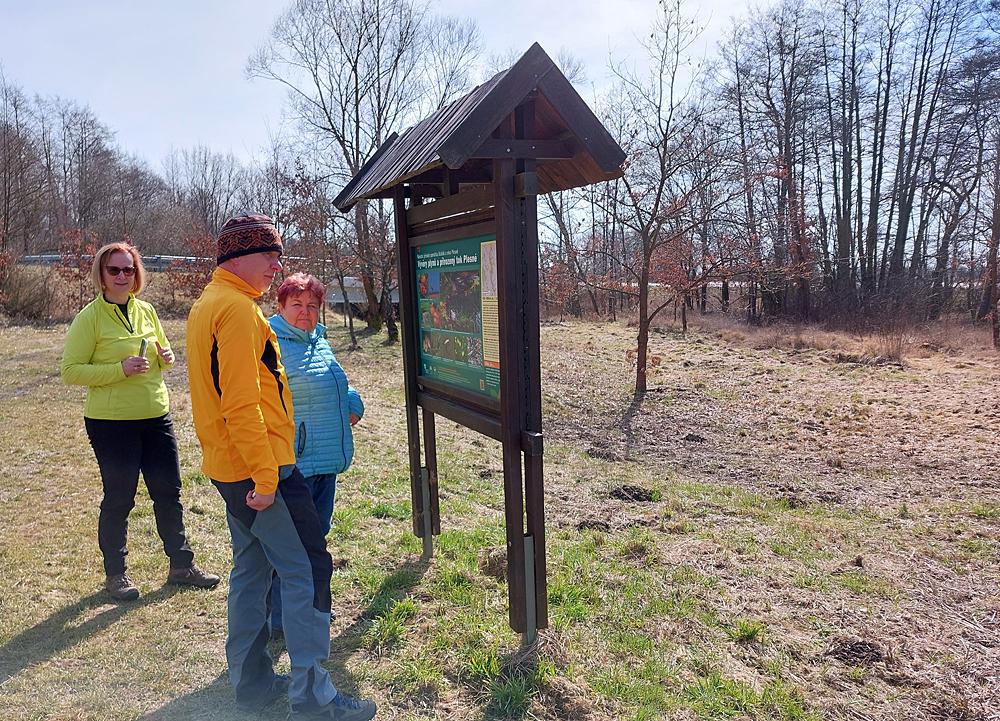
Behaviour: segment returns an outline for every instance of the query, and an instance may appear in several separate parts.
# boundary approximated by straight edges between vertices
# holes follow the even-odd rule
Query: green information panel
[[[472,391],[495,399],[499,397],[500,375],[496,245],[495,236],[490,235],[417,247],[414,249],[419,327],[421,375],[466,390]]]

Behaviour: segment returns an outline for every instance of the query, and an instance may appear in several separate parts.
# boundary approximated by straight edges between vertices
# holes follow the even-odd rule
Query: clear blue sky
[[[147,2],[56,0],[0,0],[0,68],[7,79],[32,94],[57,95],[87,105],[114,131],[120,147],[147,160],[157,170],[169,150],[201,144],[221,153],[230,151],[245,160],[255,155],[282,126],[285,94],[275,83],[245,79],[246,58],[267,38],[273,22],[290,3],[285,0],[152,0]],[[588,78],[599,85],[604,81],[609,50],[621,55],[636,47],[635,36],[648,32],[657,0],[506,0],[502,4],[480,0],[439,0],[436,5],[441,13],[476,18],[490,54],[513,48],[523,51],[537,40],[554,57],[563,46],[585,62]],[[729,23],[730,6],[722,0],[704,0],[690,4],[710,23],[705,42],[712,46]]]

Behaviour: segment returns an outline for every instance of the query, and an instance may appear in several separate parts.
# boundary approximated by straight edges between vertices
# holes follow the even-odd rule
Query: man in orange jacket
[[[218,237],[218,268],[189,314],[187,335],[188,367],[194,424],[203,452],[203,471],[210,477],[226,503],[234,560],[228,599],[227,661],[238,704],[247,711],[261,709],[287,691],[293,719],[335,719],[339,721],[367,721],[375,716],[376,704],[337,692],[324,665],[329,656],[332,563],[309,489],[295,466],[293,406],[275,335],[256,302],[281,270],[282,241],[270,217],[246,214],[227,221]],[[291,678],[275,675],[267,644],[269,636],[266,600],[275,570],[281,579],[285,640],[292,668]]]

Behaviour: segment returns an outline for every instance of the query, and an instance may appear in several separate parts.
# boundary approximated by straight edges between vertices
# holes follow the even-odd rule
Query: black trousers
[[[171,419],[169,414],[157,418],[134,420],[104,420],[85,418],[85,426],[101,472],[104,493],[100,509],[98,537],[106,574],[110,576],[126,571],[128,515],[134,506],[140,470],[152,501],[157,530],[172,568],[189,568],[193,563],[193,555],[185,534],[180,496],[181,483],[178,450]]]

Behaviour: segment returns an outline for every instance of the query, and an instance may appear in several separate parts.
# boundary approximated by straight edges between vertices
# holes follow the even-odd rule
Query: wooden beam
[[[444,178],[442,184],[442,192],[444,196],[450,196],[457,195],[460,191],[460,182],[458,178],[458,173],[448,168],[445,168],[444,173]]]
[[[544,446],[542,433],[534,432],[524,431],[521,435],[521,450],[527,456],[542,456],[544,452]]]
[[[445,167],[435,167],[411,178],[406,182],[442,185],[447,182],[454,182],[460,184],[487,184],[491,182],[492,178],[489,167],[465,167],[458,169],[452,169]]]
[[[490,213],[488,219],[481,219],[477,222],[466,222],[462,224],[448,227],[426,230],[410,233],[408,240],[411,247],[487,235],[496,235],[496,225]]]
[[[500,401],[501,408],[502,458],[504,481],[505,519],[508,583],[509,622],[514,632],[527,633],[527,624],[524,527],[524,497],[522,467],[521,434],[523,430],[522,395],[522,365],[521,308],[524,298],[521,269],[518,257],[518,220],[515,210],[514,184],[515,160],[506,158],[493,161],[496,222],[501,380]],[[512,115],[499,125],[497,135],[509,138],[514,134]]]
[[[557,71],[546,75],[539,79],[538,88],[583,146],[603,171],[609,173],[617,173],[625,159],[625,153],[562,73]]]
[[[474,152],[501,124],[536,86],[539,80],[556,67],[538,43],[534,43],[525,53],[496,83],[489,93],[489,102],[480,102],[448,137],[438,150],[438,155],[447,167],[454,169],[461,168]]]
[[[537,172],[520,172],[515,175],[515,195],[518,199],[537,196],[539,191],[538,177]]]
[[[498,400],[491,397],[456,387],[430,377],[420,375],[417,379],[418,387],[422,390],[430,391],[441,397],[462,405],[469,406],[473,410],[498,416],[500,408]]]
[[[408,226],[415,226],[422,223],[475,210],[493,207],[492,188],[484,187],[448,196],[427,204],[412,207],[407,211],[406,219]]]
[[[441,197],[443,193],[439,184],[425,183],[416,184],[417,193],[414,192],[414,186],[408,185],[402,186],[404,198],[409,199],[416,194],[423,198],[436,198]],[[396,188],[401,186],[396,185],[365,197],[372,199],[390,199],[395,198]]]
[[[440,520],[439,497],[438,470],[436,450],[436,433],[434,413],[424,408],[423,415],[424,449],[428,474],[429,495],[430,507],[428,511],[431,517],[431,535],[440,535]]]
[[[523,285],[522,313],[521,320],[523,332],[523,376],[524,380],[522,414],[522,448],[525,452],[524,473],[526,532],[533,538],[534,560],[535,621],[538,628],[546,628],[548,624],[546,544],[544,500],[541,390],[538,279],[537,197],[533,194],[524,192],[515,200],[515,223],[518,230],[516,253],[518,257]],[[526,102],[515,110],[515,134],[519,137],[533,134],[535,129],[535,102]],[[536,177],[534,160],[518,161],[518,177]]]
[[[396,186],[394,198],[394,215],[397,245],[398,273],[400,292],[400,317],[408,447],[411,487],[412,521],[413,533],[418,537],[424,537],[423,513],[428,510],[423,508],[420,437],[417,407],[418,342],[417,327],[417,311],[414,307],[416,296],[413,275],[412,252],[408,243],[405,204],[402,186]]]
[[[426,410],[442,416],[496,440],[501,440],[500,422],[496,416],[482,413],[455,403],[430,392],[418,392],[417,397],[419,405]]]
[[[507,158],[545,160],[560,159],[572,159],[576,154],[574,144],[558,140],[530,140],[489,138],[469,157],[486,159]]]

